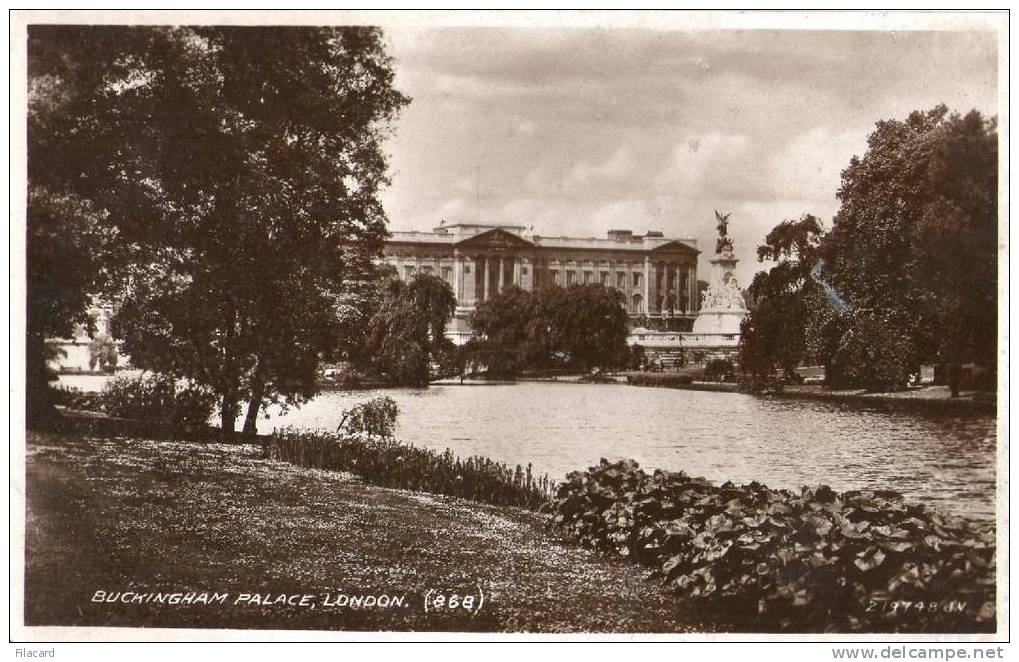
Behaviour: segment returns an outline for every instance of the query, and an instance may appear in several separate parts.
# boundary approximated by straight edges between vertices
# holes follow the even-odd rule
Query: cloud
[[[537,132],[538,126],[536,122],[528,120],[518,122],[516,129],[519,134],[526,135],[532,135]]]
[[[964,110],[974,107],[993,115],[997,104],[994,37],[977,33],[754,31],[677,32],[629,30],[447,28],[388,31],[397,65],[396,86],[414,99],[399,119],[396,137],[388,143],[394,183],[382,198],[393,229],[430,229],[440,218],[534,225],[538,233],[602,236],[609,227],[661,230],[671,236],[695,236],[705,252],[713,249],[714,209],[733,212],[731,229],[741,258],[741,280],[747,281],[756,266],[753,249],[775,223],[810,212],[829,220],[837,207],[838,176],[853,154],[861,154],[875,122],[941,103]]]
[[[752,163],[753,146],[747,136],[739,134],[726,134],[715,131],[703,134],[686,134],[673,146],[668,160],[658,174],[658,180],[661,186],[673,188],[682,196],[700,199],[706,196],[724,196],[733,189],[734,176],[738,173],[739,191],[744,191],[748,162]]]
[[[566,176],[563,183],[566,188],[583,189],[590,185],[597,185],[601,183],[628,179],[635,169],[635,160],[630,150],[626,145],[617,150],[605,160],[599,163],[592,164],[585,160],[577,161]]]
[[[838,131],[825,127],[815,127],[790,140],[785,147],[769,159],[770,188],[783,197],[808,201],[815,204],[816,208],[803,211],[829,217],[834,214],[835,195],[840,183],[842,170],[848,166],[853,155],[862,156],[867,148],[865,131]]]

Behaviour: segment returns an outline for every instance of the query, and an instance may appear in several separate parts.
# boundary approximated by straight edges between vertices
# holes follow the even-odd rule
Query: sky
[[[760,267],[754,252],[771,226],[809,212],[832,224],[841,170],[866,150],[866,139],[879,119],[903,119],[910,111],[942,104],[962,112],[975,108],[988,115],[997,114],[996,36],[991,33],[968,32],[816,31],[670,31],[623,29],[456,28],[386,29],[397,72],[395,86],[411,98],[387,144],[393,181],[382,197],[393,230],[430,230],[442,221],[525,225],[542,235],[603,236],[608,229],[660,230],[668,237],[694,237],[703,253],[699,276],[706,278],[706,259],[714,251],[715,210],[731,214],[729,228],[741,261],[738,276],[744,286]]]

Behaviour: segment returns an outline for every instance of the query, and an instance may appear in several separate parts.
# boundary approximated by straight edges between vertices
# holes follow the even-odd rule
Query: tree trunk
[[[953,398],[959,397],[960,391],[961,369],[961,364],[954,362],[949,365],[949,384],[952,399]]]
[[[238,397],[236,387],[227,389],[222,398],[221,415],[221,429],[222,435],[226,438],[232,436],[235,431],[235,425],[238,412]]]
[[[50,384],[51,372],[47,365],[47,350],[44,335],[36,333],[28,333],[26,339],[26,420],[29,427],[40,428],[45,428],[51,425],[58,417],[54,406],[54,393]]]
[[[237,315],[235,309],[231,306],[225,320],[224,358],[223,363],[223,382],[221,416],[221,435],[228,440],[235,432],[235,425],[239,407],[239,378],[236,359],[234,352],[233,342],[236,332]]]
[[[242,433],[246,436],[255,436],[257,432],[257,421],[261,406],[264,393],[264,380],[260,372],[257,368],[252,379],[250,398],[247,409]]]

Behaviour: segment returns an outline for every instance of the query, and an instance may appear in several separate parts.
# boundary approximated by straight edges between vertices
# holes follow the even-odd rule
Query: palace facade
[[[434,274],[449,283],[457,299],[456,313],[447,327],[447,335],[460,344],[471,336],[469,317],[477,305],[513,285],[529,290],[558,285],[597,283],[617,289],[624,295],[632,326],[674,331],[690,331],[698,312],[697,265],[698,252],[695,239],[668,239],[660,232],[650,231],[643,235],[635,235],[630,230],[609,230],[605,238],[552,237],[534,234],[521,225],[442,224],[431,232],[393,232],[384,249],[384,261],[396,269],[400,278],[409,279],[419,272]]]

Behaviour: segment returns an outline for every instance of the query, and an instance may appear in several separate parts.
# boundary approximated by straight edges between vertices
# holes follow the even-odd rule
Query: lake
[[[994,518],[996,421],[992,415],[930,415],[851,404],[757,397],[751,395],[637,387],[619,384],[523,383],[496,385],[444,385],[421,389],[327,392],[295,410],[260,421],[260,432],[288,425],[304,428],[335,428],[344,409],[383,393],[394,398],[400,407],[398,437],[416,445],[441,450],[449,448],[460,456],[481,455],[513,465],[532,463],[534,470],[560,480],[568,472],[594,465],[601,459],[635,458],[645,469],[681,470],[716,481],[761,482],[773,487],[798,489],[802,485],[827,484],[838,490],[870,488],[899,490],[910,499],[936,504],[953,513],[981,519]]]

